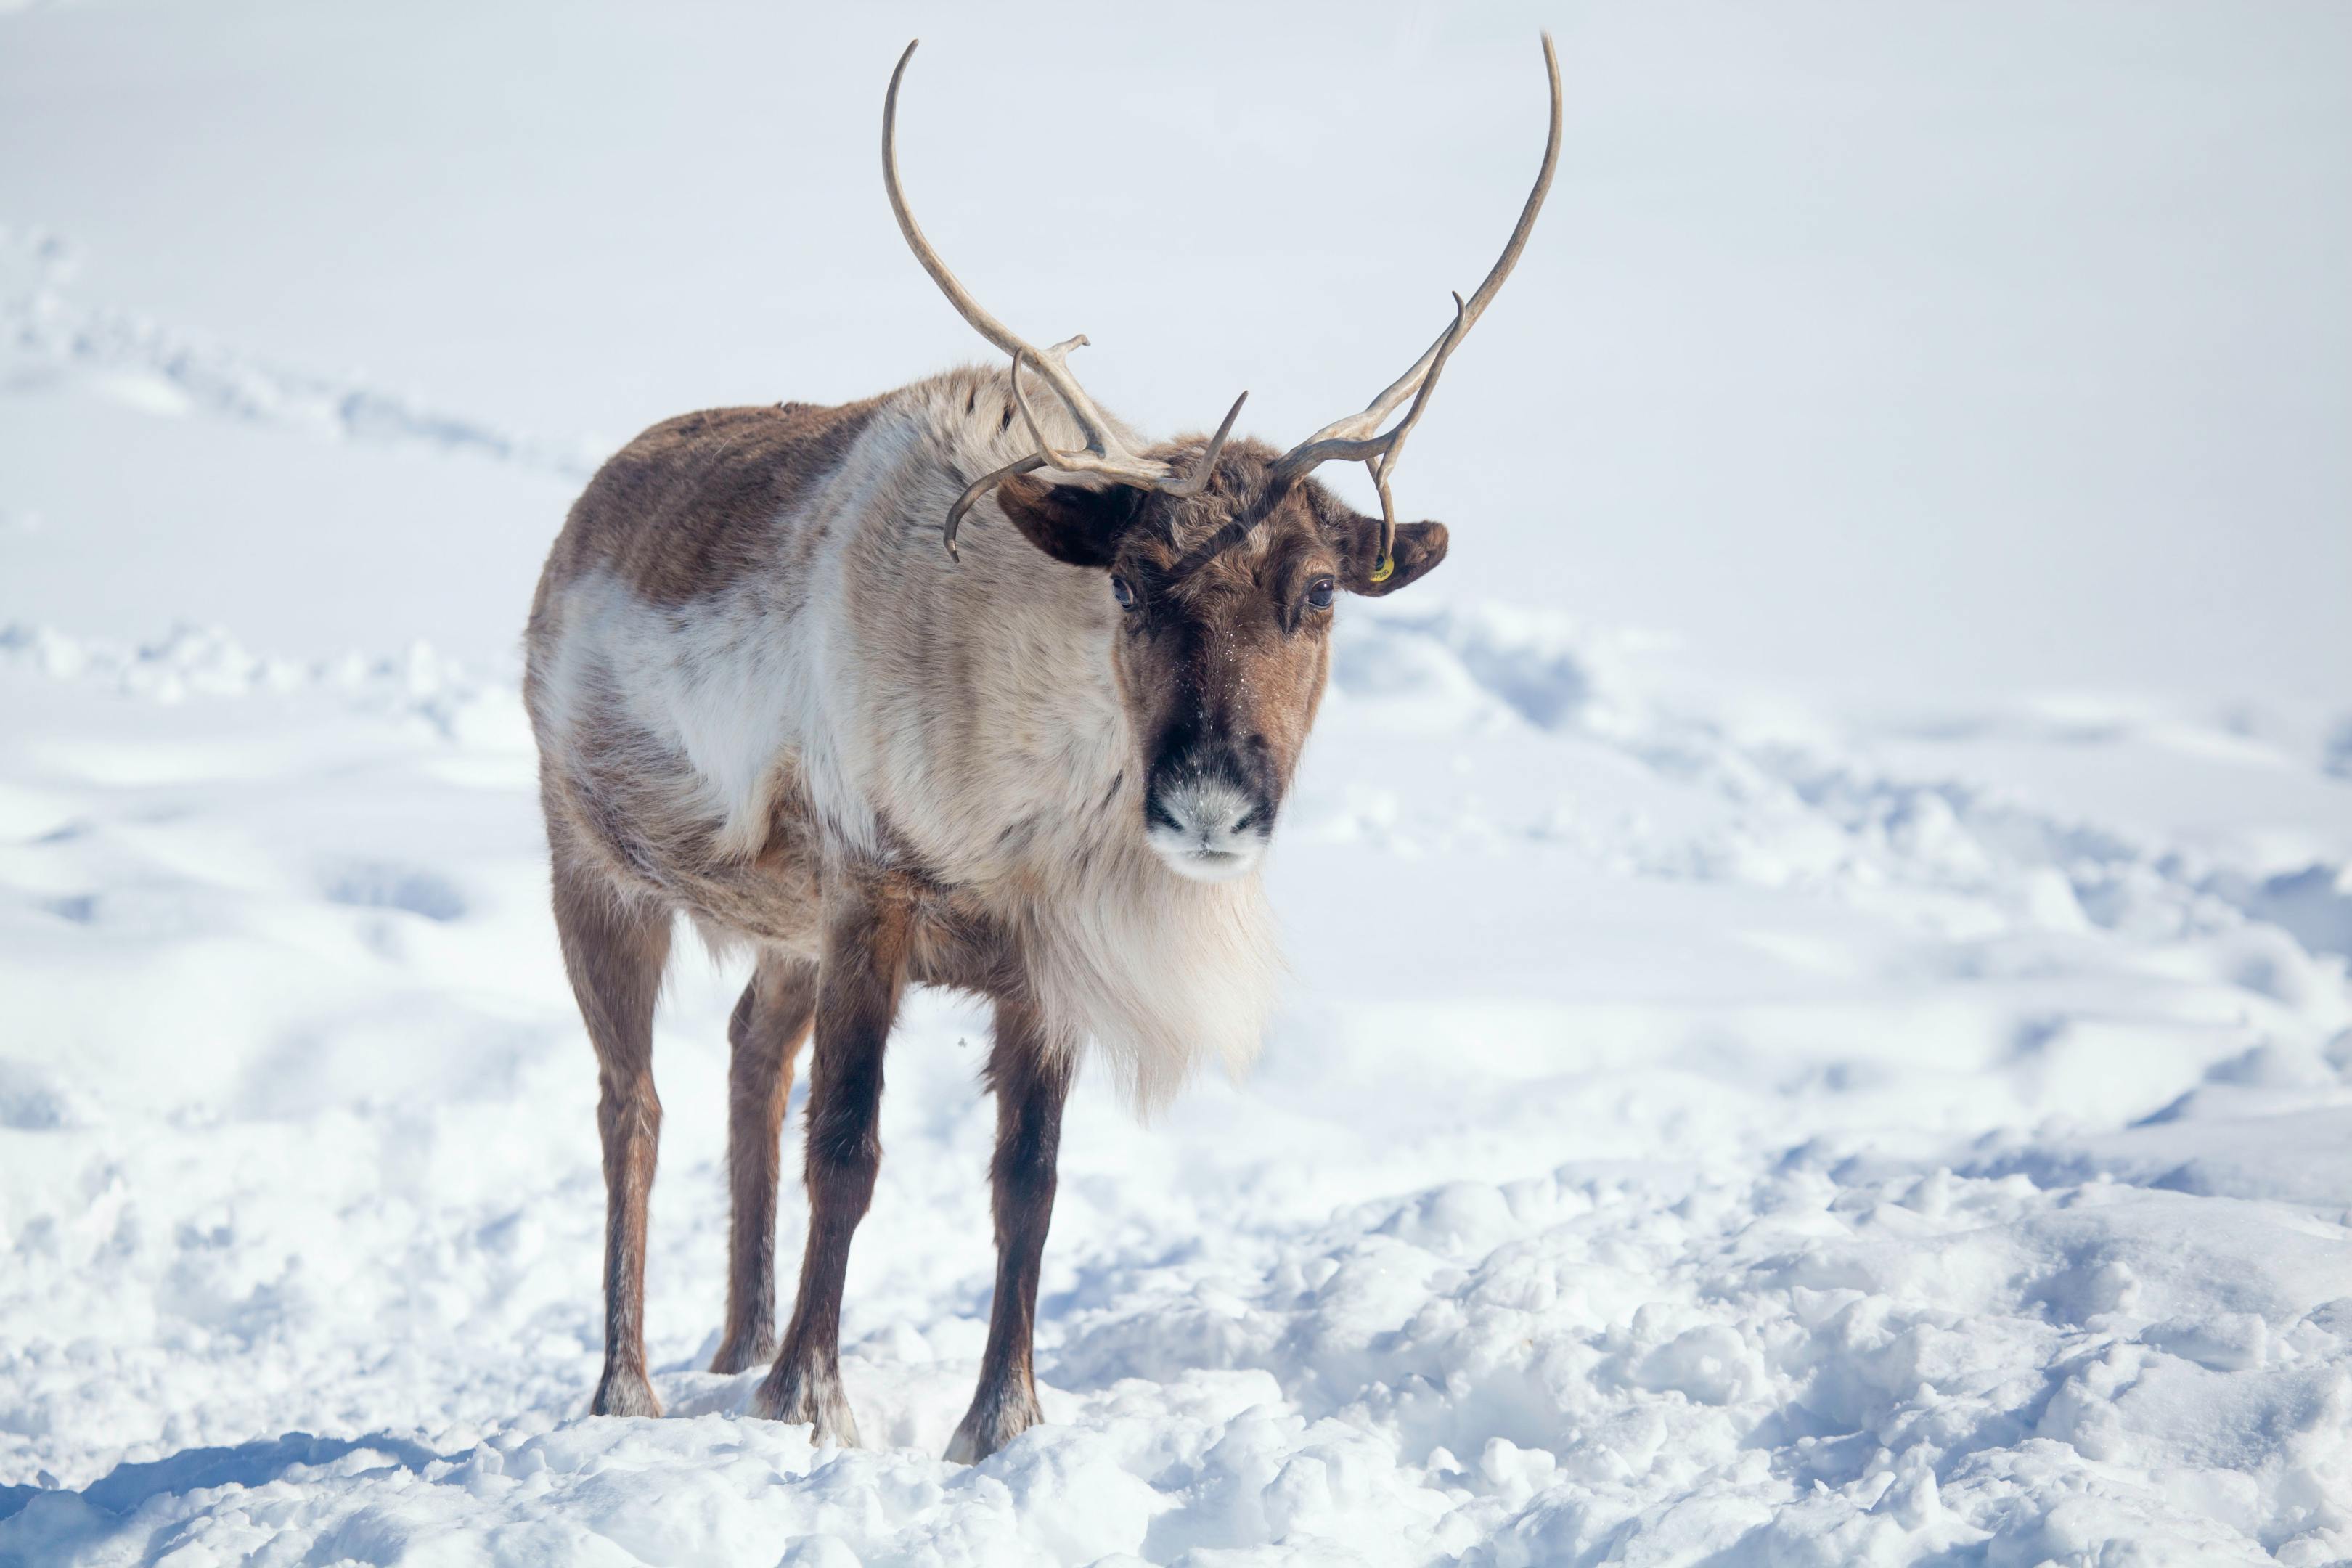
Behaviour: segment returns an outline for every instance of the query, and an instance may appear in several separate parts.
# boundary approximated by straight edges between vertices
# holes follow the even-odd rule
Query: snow
[[[1603,13],[1562,28],[1564,61],[1585,74],[1577,221],[1545,229],[1400,483],[1454,524],[1458,560],[1415,593],[1343,610],[1335,680],[1268,871],[1296,980],[1255,1072],[1200,1085],[1140,1128],[1087,1074],[1070,1115],[1041,1302],[1037,1369],[1048,1423],[974,1467],[940,1458],[978,1372],[992,1272],[982,1014],[919,994],[892,1049],[877,1194],[845,1295],[845,1374],[869,1448],[818,1450],[702,1367],[716,1346],[725,1247],[725,1022],[741,963],[688,954],[656,1030],[666,1117],[647,1273],[649,1346],[667,1417],[583,1415],[601,1356],[594,1079],[547,913],[513,632],[567,494],[637,424],[729,397],[845,396],[962,353],[870,195],[870,109],[904,31],[887,18],[808,26],[718,12],[734,108],[677,65],[709,42],[597,11],[469,19],[452,48],[383,13],[39,5],[0,16],[0,1563],[2283,1563],[2352,1559],[2352,692],[2346,686],[2342,444],[2246,435],[2263,407],[2321,422],[2344,405],[2341,191],[2288,222],[2283,193],[2345,143],[2336,14],[2280,7],[2218,39],[2204,11],[2156,8],[2124,62],[2094,68],[2086,21],[1961,35],[1792,11],[1786,37]],[[1772,204],[1696,172],[1701,123],[1759,126],[1757,157],[1822,134],[1796,89],[1838,82],[1895,145],[1949,149],[1997,55],[2040,89],[2087,71],[2074,163],[2122,186],[2185,101],[2232,125],[2182,178],[2199,192],[2256,152],[2279,169],[2221,205],[2311,240],[2177,315],[2148,307],[2149,273],[2031,365],[1978,332],[1979,392],[2032,370],[2023,412],[1886,413],[1884,384],[1779,358],[1843,272],[1775,228],[1760,279],[1733,288],[1686,258],[1653,286],[1612,247],[1675,176],[1695,211]],[[1452,280],[1518,178],[1477,160],[1525,131],[1492,68],[1527,68],[1519,21],[1389,17],[1341,47],[1268,16],[1268,60],[1330,46],[1378,85],[1431,71],[1470,107],[1388,183],[1443,219],[1308,303],[1293,339],[1210,350],[1198,322],[1156,323],[1118,298],[1127,280],[1197,265],[1234,342],[1257,342],[1258,236],[1024,280],[1002,258],[955,114],[976,112],[961,74],[934,59],[904,155],[1009,315],[1056,321],[1081,300],[1103,349],[1099,390],[1155,428],[1223,405],[1232,384],[1274,431],[1331,411],[1307,367],[1371,388],[1384,300]],[[1776,552],[1711,552],[1704,482],[1660,457],[1662,432],[1713,443],[1709,397],[1570,385],[1580,464],[1637,426],[1597,476],[1480,455],[1559,360],[1586,377],[1629,346],[1542,300],[1683,300],[1738,313],[1778,280],[1789,316],[1704,345],[1756,440],[1869,407],[1832,505]],[[2238,325],[2224,381],[2299,370],[2172,455],[2221,474],[2120,562],[2134,496],[2042,467],[2013,481],[2047,535],[2024,609],[1997,592],[2021,575],[2004,546],[1936,570],[1955,513],[1885,507],[1924,442],[1941,464],[2000,449],[2074,375],[2110,456],[2168,427],[2162,374]],[[615,168],[638,177],[764,102],[743,74],[768,49],[811,199],[861,215],[842,231],[750,219],[683,258],[676,225],[724,211],[707,169],[650,192],[646,232],[596,229],[560,267],[581,212]],[[1139,165],[1217,173],[1336,136],[1307,104],[1085,100]],[[2024,300],[2013,331],[2146,233],[2060,206],[2039,266],[2019,273],[1976,250],[1906,286]],[[1907,198],[1876,153],[1825,167],[1816,221],[1855,191],[1943,215],[1995,162]],[[1255,89],[1276,67],[1168,47],[1160,71]],[[780,268],[757,334],[714,328],[730,280]],[[1161,40],[1110,26],[1087,37],[1141,72]],[[582,84],[636,83],[605,118],[562,101]],[[1016,46],[929,29],[994,69]],[[1330,242],[1309,234],[1271,263],[1307,275]],[[484,84],[549,36],[508,101]],[[2234,246],[2208,235],[2189,263],[2230,272]],[[2047,136],[2065,118],[2030,92],[2014,109]],[[531,126],[559,125],[565,155],[533,164]]]
[[[11,1046],[0,1084],[12,1277],[0,1296],[3,1548],[29,1562],[233,1561],[247,1551],[372,1561],[1209,1561],[1224,1550],[1307,1561],[1626,1561],[1908,1562],[1959,1549],[2021,1563],[2132,1542],[2159,1559],[2331,1561],[2352,1543],[2352,995],[2344,958],[2352,801],[2323,769],[2324,717],[2250,745],[2221,716],[2079,709],[2063,731],[2021,719],[1879,730],[1682,691],[1643,644],[1527,611],[1360,611],[1274,876],[1297,933],[1298,996],[1250,1083],[1204,1085],[1143,1134],[1097,1083],[1073,1119],[1039,1331],[1048,1425],[973,1469],[938,1459],[976,1372],[990,1275],[973,1009],[923,997],[895,1040],[882,1187],[852,1264],[845,1372],[874,1450],[835,1453],[741,1414],[757,1374],[710,1375],[723,1246],[723,1023],[739,973],[689,963],[657,1040],[669,1121],[649,1277],[662,1422],[583,1418],[598,1354],[593,1091],[544,914],[530,751],[509,671],[465,669],[422,648],[373,662],[270,660],[195,630],[133,647],[18,627],[1,638]],[[2185,827],[2087,820],[1972,771],[1988,735],[1992,757],[2097,751],[2117,773],[2242,769],[2295,816]],[[1885,749],[1937,755],[1936,774],[1885,763]]]

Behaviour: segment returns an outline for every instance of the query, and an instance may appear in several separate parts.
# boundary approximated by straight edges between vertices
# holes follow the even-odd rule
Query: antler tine
[[[1447,362],[1467,328],[1466,307],[1462,296],[1455,291],[1456,316],[1453,325],[1436,346],[1434,356],[1406,416],[1384,439],[1376,457],[1366,459],[1381,505],[1382,528],[1377,562],[1383,564],[1391,561],[1396,523],[1390,479],[1407,437],[1420,420]]]
[[[1048,441],[1021,385],[1020,374],[1026,354],[1025,350],[1015,350],[1008,377],[1011,393],[1031,437],[1036,443],[1039,457],[1046,463],[1060,466],[1057,460],[1066,456],[1055,451]]]
[[[1378,443],[1365,450],[1354,450],[1341,443],[1361,447],[1384,420],[1410,397],[1422,394],[1441,361],[1483,313],[1514,269],[1546,199],[1554,176],[1562,137],[1562,93],[1554,42],[1547,30],[1541,37],[1549,89],[1549,117],[1547,145],[1538,176],[1504,250],[1476,290],[1457,310],[1456,319],[1408,371],[1361,411],[1335,421],[1310,436],[1276,466],[1295,478],[1319,463],[1338,458],[1367,458],[1376,455]]]
[[[950,561],[960,561],[958,536],[961,520],[980,500],[1006,479],[1028,473],[1046,465],[1043,454],[1032,454],[982,476],[968,486],[950,510],[943,526],[942,542]]]
[[[1165,493],[1179,497],[1191,497],[1200,494],[1211,478],[1224,444],[1248,395],[1245,389],[1237,397],[1205,447],[1202,457],[1184,479],[1160,487]]]

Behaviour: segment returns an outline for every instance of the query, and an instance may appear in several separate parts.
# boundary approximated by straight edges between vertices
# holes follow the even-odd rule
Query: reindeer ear
[[[1054,483],[1019,474],[1003,479],[993,493],[1003,511],[1025,538],[1049,556],[1073,565],[1107,568],[1115,558],[1121,536],[1141,513],[1144,491],[1120,483],[1096,488]]]
[[[1380,519],[1355,514],[1334,531],[1334,540],[1343,553],[1341,583],[1349,592],[1367,596],[1384,596],[1418,580],[1443,561],[1448,547],[1448,531],[1441,521],[1400,523],[1395,530],[1392,566],[1387,574],[1375,580],[1374,574],[1379,569]]]

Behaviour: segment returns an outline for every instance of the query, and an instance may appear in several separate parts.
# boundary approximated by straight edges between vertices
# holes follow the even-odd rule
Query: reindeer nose
[[[1235,874],[1254,863],[1265,847],[1271,816],[1264,802],[1229,767],[1182,765],[1168,770],[1150,791],[1146,807],[1148,837],[1153,847],[1174,868],[1187,876],[1213,877]]]
[[[1161,812],[1169,826],[1206,847],[1219,847],[1223,840],[1249,829],[1256,812],[1252,805],[1241,797],[1213,786],[1178,791]]]
[[[1225,769],[1213,768],[1183,768],[1156,785],[1148,810],[1155,826],[1214,845],[1232,836],[1250,831],[1258,822],[1261,808],[1254,792]]]

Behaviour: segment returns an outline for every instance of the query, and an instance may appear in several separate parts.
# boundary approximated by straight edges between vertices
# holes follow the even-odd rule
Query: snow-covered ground
[[[668,1137],[656,1195],[650,1317],[667,1421],[583,1419],[597,1362],[601,1205],[589,1061],[551,942],[528,739],[510,679],[410,654],[305,666],[185,631],[134,649],[19,628],[0,644],[0,889],[12,1038],[0,1074],[0,1173],[12,1266],[0,1289],[0,1550],[28,1562],[431,1561],[1160,1562],[1220,1548],[1321,1561],[1907,1561],[1963,1549],[2024,1563],[2133,1542],[2155,1560],[2331,1562],[2352,1552],[2352,757],[2324,716],[2074,701],[1864,724],[1660,689],[1657,655],[1554,619],[1500,609],[1353,616],[1276,878],[1301,969],[1297,1002],[1246,1086],[1206,1085],[1145,1132],[1097,1084],[1074,1115],[1040,1326],[1048,1426],[971,1470],[938,1458],[975,1375],[991,1270],[972,1011],[920,999],[894,1045],[882,1186],[851,1268],[846,1373],[874,1450],[837,1454],[740,1414],[755,1378],[707,1375],[721,1299],[724,1018],[740,974],[687,963],[658,1032]]]
[[[1581,602],[1579,510],[1549,510],[1541,447],[1481,464],[1467,436],[1566,358],[1531,264],[1462,366],[1450,460],[1435,410],[1406,504],[1452,521],[1465,583],[1343,611],[1336,681],[1270,868],[1297,980],[1255,1076],[1201,1084],[1145,1129],[1088,1080],[1071,1116],[1038,1324],[1046,1424],[976,1468],[940,1459],[977,1372],[992,1274],[978,1011],[919,994],[893,1041],[880,1188],[849,1268],[844,1363],[868,1450],[832,1451],[742,1413],[755,1378],[705,1374],[722,1306],[724,1027],[740,968],[688,955],[656,1027],[666,1132],[648,1270],[649,1342],[667,1419],[593,1419],[602,1217],[592,1061],[557,960],[512,640],[535,562],[601,442],[568,433],[730,397],[854,395],[968,350],[874,211],[873,276],[794,235],[814,365],[741,386],[764,347],[666,335],[621,311],[595,353],[534,315],[646,266],[653,241],[618,232],[537,294],[487,191],[505,179],[536,236],[610,147],[522,178],[495,136],[377,233],[352,226],[406,145],[482,133],[481,60],[450,58],[451,104],[389,117],[444,62],[415,28],[257,4],[170,10],[99,4],[0,16],[13,165],[0,177],[0,1563],[2339,1563],[2352,1551],[2352,691],[2310,609],[2349,588],[2342,445],[2286,453],[2179,661],[2135,689],[2101,678],[2175,613],[2093,544],[2042,557],[2022,628],[1998,618],[1990,554],[1940,575],[1854,531],[1853,554],[1708,562],[1666,521],[1648,574],[1717,579],[1663,636],[1593,619]],[[2315,422],[2347,405],[2341,304],[2296,295],[2282,261],[2206,318],[2316,323],[2281,400]],[[1404,13],[1365,46],[1398,82],[1425,64],[1458,96],[1509,53]],[[1322,321],[1251,374],[1300,413],[1328,357],[1387,363],[1375,335]],[[2225,463],[2149,559],[2218,559],[2235,537]],[[211,94],[230,108],[144,150],[182,176],[110,206],[140,125]],[[686,46],[604,18],[550,80]],[[1692,101],[1771,106],[1726,85],[1744,25],[1713,15]],[[827,20],[781,69],[848,77],[869,25]],[[2061,547],[2129,528],[2080,489],[2032,514]],[[1215,143],[1213,161],[1311,139],[1318,101]],[[266,264],[341,234],[367,291]],[[1634,450],[1610,516],[1635,526],[1643,476],[1695,506],[1686,475]],[[1606,202],[1539,236],[1559,259],[1616,230]],[[1807,626],[1714,616],[1727,574]],[[2158,11],[2140,44],[2173,70],[2199,13]],[[292,177],[245,190],[219,170],[282,142]],[[1856,34],[1858,71],[1953,43]],[[1983,629],[1985,679],[1929,633],[1956,616]],[[2247,90],[2231,104],[2311,130],[2311,100]],[[1760,345],[1697,336],[1752,397]],[[1570,76],[1639,28],[1593,16]],[[869,197],[870,125],[859,121],[840,191]],[[1779,394],[1828,424],[1833,395],[1801,374]],[[1647,427],[1706,415],[1633,401],[1610,416]],[[2351,234],[2339,195],[2297,268]],[[2048,648],[2049,680],[2013,679],[2021,637]],[[384,115],[376,142],[335,119],[329,99]],[[1613,601],[1636,564],[1622,544],[1596,558]],[[1860,679],[1808,679],[1841,637]],[[2225,89],[2254,43],[2200,54]],[[1479,109],[1481,154],[1526,130]],[[1113,28],[1104,48],[1149,59],[1151,39]],[[22,139],[36,111],[85,139]],[[686,102],[650,66],[647,102]],[[643,363],[645,407],[613,390]]]

